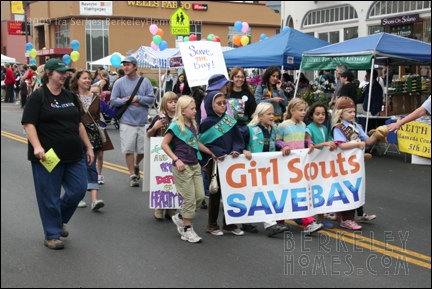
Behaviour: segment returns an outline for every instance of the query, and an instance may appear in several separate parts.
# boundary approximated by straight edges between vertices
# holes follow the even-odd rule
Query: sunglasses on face
[[[224,101],[218,101],[220,102],[215,102],[216,105],[221,106],[226,106],[226,102]]]

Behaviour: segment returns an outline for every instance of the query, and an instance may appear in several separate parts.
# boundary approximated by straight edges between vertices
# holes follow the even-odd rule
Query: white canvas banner
[[[218,163],[225,217],[227,224],[240,223],[268,222],[276,220],[291,219],[312,216],[316,214],[350,210],[360,207],[365,201],[365,180],[364,157],[363,151],[359,149],[344,151],[338,149],[331,152],[328,148],[321,150],[315,149],[310,155],[306,149],[291,151],[289,156],[283,157],[281,152],[258,153],[254,154],[250,162],[242,155],[235,159],[229,156],[223,161]]]

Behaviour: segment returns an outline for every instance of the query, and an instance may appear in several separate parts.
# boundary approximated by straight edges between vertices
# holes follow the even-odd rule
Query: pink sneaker
[[[362,228],[363,227],[359,225],[353,220],[344,220],[346,221],[341,221],[340,224],[341,227],[346,228],[352,230],[361,230]]]

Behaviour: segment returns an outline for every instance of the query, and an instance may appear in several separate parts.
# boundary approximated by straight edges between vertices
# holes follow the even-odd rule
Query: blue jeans
[[[87,186],[87,172],[85,162],[86,161],[82,160],[74,163],[58,163],[51,173],[47,171],[45,167],[39,162],[31,162],[37,200],[45,237],[47,239],[55,239],[60,238],[60,234],[64,223],[68,223],[75,211],[79,202],[82,200],[85,195]],[[61,196],[61,187],[64,188],[65,193]]]
[[[87,182],[88,180],[87,189],[89,191],[95,189],[95,190],[99,190],[98,178],[98,174],[96,166],[96,162],[98,151],[94,150],[95,159],[91,165],[89,167],[87,160],[87,151],[83,149],[83,158],[84,158],[87,170]]]

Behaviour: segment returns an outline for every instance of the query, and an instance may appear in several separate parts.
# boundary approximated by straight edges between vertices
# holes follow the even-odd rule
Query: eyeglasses
[[[234,76],[235,79],[245,79],[245,77],[243,76]]]
[[[216,105],[221,106],[226,106],[226,102],[224,101],[218,101],[220,102],[215,102]]]

